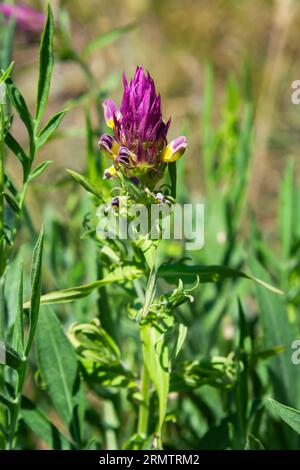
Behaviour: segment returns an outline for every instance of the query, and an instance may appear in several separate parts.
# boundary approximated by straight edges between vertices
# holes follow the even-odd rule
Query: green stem
[[[141,389],[142,401],[139,406],[138,429],[138,434],[140,435],[147,436],[148,425],[149,413],[149,409],[150,387],[150,377],[145,363],[144,361],[141,382]]]
[[[5,133],[4,124],[5,126],[4,119],[4,106],[0,103],[0,253],[1,275],[2,273],[2,264],[3,264],[5,244],[4,239],[5,214],[4,207],[4,193],[5,185],[4,162],[4,131]]]
[[[17,396],[15,405],[11,411],[11,415],[10,424],[8,432],[8,439],[7,444],[9,450],[12,450],[14,447],[15,434],[18,421],[19,413],[24,385],[27,366],[27,359],[26,359],[18,372],[18,377]]]
[[[5,249],[4,228],[5,224],[4,191],[5,180],[4,171],[4,106],[0,103],[0,337],[4,338],[5,324],[5,312],[4,289],[4,283],[3,272],[5,264],[4,257],[5,259]],[[1,405],[0,412],[0,422],[1,426],[6,427],[6,415],[4,410]],[[3,389],[4,381],[4,375],[3,368],[0,372],[0,389]],[[1,449],[4,443],[0,442]]]
[[[141,390],[142,400],[139,407],[138,428],[138,434],[146,437],[147,435],[149,415],[150,383],[150,377],[146,362],[145,355],[143,351],[143,366],[141,380]],[[146,316],[152,303],[155,292],[156,281],[156,277],[155,260],[156,248],[152,253],[151,259],[145,261],[150,269],[146,290],[143,302],[142,317]]]

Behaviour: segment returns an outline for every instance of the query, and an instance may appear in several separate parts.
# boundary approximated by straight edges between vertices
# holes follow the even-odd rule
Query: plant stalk
[[[5,219],[4,196],[5,183],[4,162],[4,131],[5,133],[4,125],[5,127],[4,118],[4,108],[3,104],[0,104],[0,276],[3,272],[4,248],[5,244],[4,243],[4,235]]]
[[[138,429],[138,434],[143,436],[147,436],[148,425],[149,415],[149,409],[150,387],[150,378],[148,370],[144,361],[142,373],[141,384],[141,389],[142,401],[139,406]]]

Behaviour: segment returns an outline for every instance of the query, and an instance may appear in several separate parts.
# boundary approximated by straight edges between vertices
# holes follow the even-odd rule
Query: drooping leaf
[[[198,276],[200,283],[215,282],[219,282],[227,279],[242,278],[251,280],[271,291],[278,294],[284,294],[280,290],[272,286],[266,282],[251,275],[234,269],[223,266],[218,266],[210,265],[212,266],[196,265],[188,265],[181,263],[170,263],[166,264],[162,264],[158,270],[158,275],[170,283],[177,283],[179,278],[186,283],[195,283]]]

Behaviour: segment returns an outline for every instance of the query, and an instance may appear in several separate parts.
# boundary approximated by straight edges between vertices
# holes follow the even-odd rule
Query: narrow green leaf
[[[33,140],[33,120],[23,97],[19,90],[14,83],[9,77],[6,81],[9,96],[11,101],[13,105],[20,117],[26,127],[31,141]]]
[[[47,123],[39,133],[37,139],[37,148],[39,148],[43,145],[50,139],[64,117],[67,111],[67,109],[65,109],[55,114]]]
[[[2,74],[0,78],[0,83],[4,83],[9,77],[11,73],[12,69],[14,65],[14,62],[11,62],[9,66]]]
[[[142,269],[138,267],[133,265],[134,266],[126,266],[117,268],[112,272],[106,275],[104,279],[92,282],[92,283],[67,289],[59,291],[54,291],[47,294],[41,296],[41,304],[50,304],[70,302],[83,298],[89,295],[96,289],[105,285],[110,284],[116,282],[124,282],[139,278],[143,275]],[[26,302],[24,306],[25,309],[29,308],[30,302]]]
[[[86,190],[90,193],[97,197],[98,199],[102,199],[102,195],[100,191],[95,187],[93,183],[88,180],[87,178],[72,170],[67,169],[66,171],[74,178],[76,182],[77,182]]]
[[[43,32],[40,45],[39,66],[39,73],[37,95],[37,99],[35,117],[36,125],[38,126],[45,111],[48,99],[52,71],[54,62],[53,45],[54,23],[53,16],[50,4],[48,4],[48,13]]]
[[[74,449],[74,445],[51,423],[43,412],[32,402],[28,399],[22,396],[21,407],[21,415],[25,422],[37,436],[45,442],[51,449],[58,450],[70,450]]]
[[[94,50],[102,48],[110,44],[120,38],[125,34],[130,31],[134,29],[136,26],[135,24],[131,24],[126,26],[114,29],[110,31],[99,36],[90,42],[88,43],[83,52],[83,55],[87,56],[91,54]]]
[[[9,205],[13,211],[17,214],[19,214],[20,210],[18,203],[12,195],[8,193],[3,193],[6,200]]]
[[[17,352],[23,355],[24,353],[24,336],[23,313],[23,266],[21,263],[20,268],[18,293],[17,314],[13,329],[13,336],[12,343]]]
[[[18,370],[20,366],[24,363],[24,359],[7,343],[4,339],[0,338],[0,364],[3,364],[8,366],[14,369]]]
[[[42,377],[50,397],[55,407],[61,418],[66,424],[73,438],[79,443],[81,439],[82,411],[82,389],[79,374],[79,367],[75,352],[64,332],[59,321],[53,311],[47,308],[40,314],[37,330],[37,349],[38,361]]]
[[[142,309],[141,316],[144,317],[147,315],[154,298],[156,289],[156,273],[157,273],[156,269],[154,265],[153,264],[149,275],[149,276],[145,293],[144,304]]]
[[[176,341],[174,353],[174,359],[177,357],[182,348],[186,338],[188,330],[188,328],[184,325],[180,323],[178,325],[176,337]]]
[[[43,245],[44,235],[43,228],[42,226],[33,254],[32,263],[31,278],[32,288],[30,304],[29,319],[30,321],[28,338],[26,346],[26,351],[25,355],[28,356],[33,340],[37,324],[40,305],[41,289],[42,262]]]
[[[52,161],[45,161],[40,164],[34,169],[32,171],[29,176],[28,180],[29,182],[33,180],[42,174],[48,167],[50,165],[54,162]]]
[[[299,434],[300,434],[300,411],[284,405],[272,399],[268,399],[276,415],[278,416],[284,421],[293,429]]]
[[[26,173],[28,165],[29,158],[28,157],[20,145],[15,139],[9,132],[7,132],[5,138],[5,142],[9,149],[13,152],[20,162],[23,168],[23,171]]]
[[[235,278],[243,278],[251,280],[258,284],[275,293],[283,295],[282,291],[272,286],[266,282],[251,275],[234,269],[223,266],[218,266],[210,265],[212,266],[196,265],[188,265],[181,263],[170,263],[161,265],[158,271],[158,275],[170,283],[177,283],[179,277],[183,282],[190,283],[195,283],[198,276],[200,283],[214,282],[213,283],[222,281],[226,279]]]

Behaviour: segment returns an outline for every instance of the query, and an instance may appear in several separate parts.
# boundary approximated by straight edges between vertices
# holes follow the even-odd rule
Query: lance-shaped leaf
[[[7,202],[13,211],[17,214],[19,214],[20,210],[20,208],[17,201],[16,200],[10,193],[4,193],[4,196]]]
[[[44,236],[43,229],[42,227],[33,253],[31,275],[31,282],[32,288],[30,304],[29,318],[30,322],[29,327],[29,333],[27,342],[25,355],[28,356],[31,347],[35,332],[38,319],[39,310],[40,306],[41,288],[42,262],[43,244]]]
[[[273,412],[278,416],[284,421],[293,429],[299,434],[300,434],[300,411],[284,405],[272,399],[269,399],[269,402],[272,408]]]
[[[95,281],[88,284],[67,289],[58,291],[54,291],[44,295],[41,298],[41,304],[50,304],[70,302],[83,298],[89,295],[96,289],[105,285],[110,284],[116,282],[121,282],[130,281],[138,278],[143,275],[143,271],[140,267],[133,265],[128,266],[119,267],[110,273],[105,276],[102,280]],[[24,303],[24,308],[28,308],[30,304],[29,302]]]
[[[67,109],[65,109],[55,114],[47,123],[39,133],[37,139],[37,148],[39,148],[43,145],[50,139],[62,120],[65,115],[67,111]]]
[[[39,63],[39,75],[38,82],[37,99],[35,117],[36,125],[38,126],[45,111],[48,99],[52,71],[54,62],[53,45],[54,23],[52,11],[50,5],[48,5],[48,13],[41,40],[40,48]]]
[[[187,265],[183,263],[170,263],[161,265],[158,271],[158,275],[170,283],[177,283],[179,278],[185,283],[195,283],[198,277],[200,283],[213,283],[222,281],[226,279],[235,278],[242,278],[254,281],[256,283],[277,294],[283,294],[282,291],[272,286],[266,282],[251,275],[228,267],[215,265],[208,266],[204,265]]]
[[[125,34],[130,31],[134,29],[136,26],[135,24],[131,24],[126,26],[114,29],[95,38],[95,39],[88,43],[83,52],[84,55],[87,56],[93,52],[94,50],[102,48],[106,46],[120,38]]]
[[[102,199],[103,197],[101,193],[92,182],[87,179],[87,178],[72,170],[68,169],[66,171],[74,178],[76,182],[77,182],[87,191],[95,196],[99,199]]]
[[[78,444],[81,440],[81,435],[84,411],[84,406],[82,392],[82,388],[79,375],[79,367],[75,352],[66,336],[58,319],[53,311],[48,308],[44,309],[39,319],[37,331],[37,349],[38,361],[42,377],[50,397],[55,407],[61,418],[66,424],[71,434]]]
[[[13,105],[20,117],[27,129],[30,139],[32,146],[33,136],[33,129],[34,127],[33,120],[26,104],[25,100],[17,87],[9,77],[6,81],[9,97]]]
[[[5,138],[5,142],[9,149],[13,152],[20,162],[23,168],[24,174],[27,171],[29,158],[28,157],[20,145],[15,139],[9,132],[7,132]]]
[[[35,168],[32,171],[29,176],[29,177],[28,181],[30,182],[31,181],[42,174],[48,167],[50,165],[54,162],[52,161],[44,161]]]
[[[17,313],[16,318],[13,329],[13,338],[12,340],[13,346],[17,351],[18,353],[23,354],[24,352],[24,336],[23,313],[23,266],[21,263],[20,270],[19,279],[18,294]]]
[[[51,449],[58,450],[70,450],[74,449],[74,445],[51,423],[43,412],[43,411],[36,407],[36,405],[28,399],[22,396],[21,407],[21,415],[25,422],[37,436],[45,442]]]
[[[11,62],[9,66],[1,75],[0,79],[0,83],[4,83],[9,77],[13,67],[14,63],[15,62]]]

